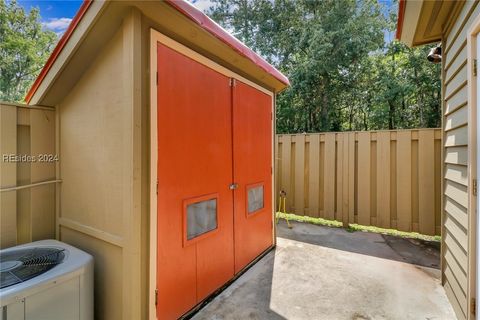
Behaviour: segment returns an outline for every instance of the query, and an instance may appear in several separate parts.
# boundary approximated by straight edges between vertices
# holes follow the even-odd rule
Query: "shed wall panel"
[[[76,246],[93,255],[95,259],[95,317],[101,319],[135,319],[145,318],[147,313],[146,296],[147,281],[146,272],[148,249],[144,235],[148,226],[146,218],[148,208],[140,201],[148,191],[148,180],[145,175],[144,160],[149,151],[144,150],[147,132],[144,128],[147,120],[141,102],[141,16],[139,12],[133,9],[125,17],[121,27],[104,46],[80,79],[58,107],[60,167],[60,177],[63,181],[60,188],[60,202],[57,222],[60,240]]]

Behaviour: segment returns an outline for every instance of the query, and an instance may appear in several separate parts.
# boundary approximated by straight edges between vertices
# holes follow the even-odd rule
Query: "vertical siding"
[[[444,67],[443,78],[444,106],[443,110],[444,142],[444,164],[443,168],[444,214],[443,218],[444,236],[443,263],[443,280],[447,295],[459,319],[468,319],[468,306],[467,292],[468,282],[468,214],[468,195],[470,182],[468,178],[468,114],[467,51],[467,32],[473,21],[480,13],[480,7],[476,1],[467,1],[463,7],[457,19],[444,38]]]
[[[93,255],[95,262],[95,319],[147,319],[147,258],[148,248],[143,240],[148,228],[147,219],[148,210],[145,203],[140,203],[140,199],[149,193],[145,174],[144,157],[149,155],[142,144],[148,141],[145,120],[141,123],[141,90],[137,90],[142,75],[141,62],[143,50],[139,50],[141,37],[141,17],[138,11],[132,10],[124,19],[120,28],[103,47],[79,80],[58,107],[58,122],[59,130],[58,141],[60,157],[60,176],[63,181],[59,195],[60,204],[57,220],[58,238]]]
[[[0,159],[0,219],[0,248],[5,248],[28,242],[55,237],[55,184],[51,183],[29,187],[30,184],[42,183],[55,180],[56,161],[44,161],[42,155],[55,156],[55,109],[45,107],[39,108],[10,104],[0,103],[0,154],[7,155],[31,156],[35,160],[28,161],[10,162]],[[9,189],[15,187],[27,187],[19,190]]]
[[[118,305],[122,300],[125,284],[122,274],[129,266],[123,265],[125,234],[123,215],[131,195],[124,187],[125,176],[128,175],[128,165],[124,159],[131,157],[128,153],[130,126],[126,125],[129,116],[128,112],[129,106],[123,94],[117,94],[124,91],[122,80],[123,36],[121,28],[99,54],[59,107],[59,131],[60,168],[62,183],[60,193],[60,210],[57,221],[60,240],[73,245],[93,255],[95,262],[95,317],[107,319],[125,319],[124,309]]]

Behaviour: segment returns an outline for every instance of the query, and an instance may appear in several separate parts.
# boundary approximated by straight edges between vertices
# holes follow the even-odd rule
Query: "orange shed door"
[[[272,111],[272,97],[254,88],[237,80],[233,90],[234,181],[239,185],[234,194],[235,256],[235,272],[238,272],[273,244],[272,219]]]
[[[234,272],[233,217],[233,192],[228,188],[232,181],[232,139],[231,88],[229,84],[229,78],[159,43],[157,48],[158,66],[158,83],[157,90],[158,112],[158,225],[157,285],[158,295],[157,313],[158,319],[176,319],[190,309],[233,277]]]
[[[231,279],[237,273],[272,245],[272,97],[238,80],[231,87],[230,78],[158,42],[157,47],[157,93],[158,161],[157,236],[157,319],[177,319]]]

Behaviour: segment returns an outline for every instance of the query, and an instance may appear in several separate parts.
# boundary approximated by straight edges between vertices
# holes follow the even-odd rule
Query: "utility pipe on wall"
[[[51,181],[46,181],[35,183],[30,184],[26,185],[9,187],[5,188],[0,188],[0,193],[6,192],[19,190],[29,188],[55,183],[60,183],[63,181],[61,180],[49,180]]]

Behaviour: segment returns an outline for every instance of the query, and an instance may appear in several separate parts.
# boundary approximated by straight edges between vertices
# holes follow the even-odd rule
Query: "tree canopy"
[[[0,100],[14,102],[18,102],[22,101],[27,91],[43,66],[51,51],[56,41],[57,37],[54,32],[43,30],[38,9],[33,9],[28,13],[14,0],[8,1],[0,0]]]
[[[441,95],[440,66],[427,61],[426,56],[430,47],[409,48],[398,41],[388,41],[396,26],[397,3],[386,7],[385,3],[378,0],[212,0],[213,6],[207,11],[210,16],[287,75],[291,81],[291,86],[277,97],[277,132],[282,133],[439,127],[441,116]],[[38,9],[33,9],[28,13],[14,1],[0,0],[0,100],[11,101],[21,101],[48,57],[57,39],[56,34],[42,28]]]
[[[391,129],[440,126],[441,94],[440,67],[427,61],[428,47],[411,49],[396,41],[387,41],[386,37],[393,32],[396,26],[396,5],[388,7],[376,0],[213,0],[213,5],[207,14],[285,73],[291,81],[291,87],[279,95],[277,101],[277,131],[282,133],[357,130]]]

